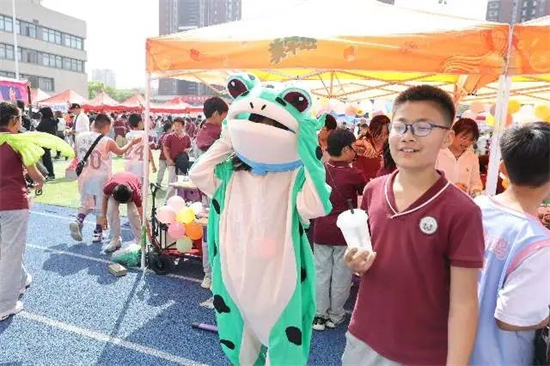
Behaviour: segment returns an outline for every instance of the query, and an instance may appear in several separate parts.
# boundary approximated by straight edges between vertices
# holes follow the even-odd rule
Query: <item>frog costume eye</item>
[[[295,108],[301,113],[306,112],[311,107],[312,103],[309,93],[302,89],[293,87],[284,90],[281,94],[282,100],[290,104]]]
[[[230,95],[235,99],[245,96],[249,94],[250,90],[257,86],[259,82],[258,78],[253,75],[249,74],[238,74],[230,77],[228,81],[227,89]]]

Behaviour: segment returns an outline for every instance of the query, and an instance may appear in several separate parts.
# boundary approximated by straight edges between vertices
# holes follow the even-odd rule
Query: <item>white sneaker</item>
[[[30,286],[32,283],[33,279],[31,274],[27,274],[27,278],[26,280],[25,287],[20,290],[19,294],[22,295],[23,295]]]
[[[335,322],[331,319],[328,319],[326,322],[326,327],[330,328],[331,329],[335,329],[338,325],[342,324],[345,320],[345,317],[340,320],[341,321]]]
[[[77,221],[74,221],[69,224],[71,236],[75,241],[82,242],[83,239],[82,234],[82,228],[83,224],[82,224]]]
[[[326,319],[319,316],[316,316],[314,319],[313,324],[312,326],[314,330],[319,331],[324,331],[326,326],[327,321]]]
[[[21,301],[17,301],[15,308],[13,309],[12,310],[0,315],[0,322],[6,320],[11,316],[16,314],[22,311],[23,309],[23,304]]]
[[[121,243],[119,239],[115,238],[113,238],[109,243],[104,250],[106,252],[113,252],[117,250],[121,247]]]
[[[211,287],[211,278],[205,276],[201,284],[201,287],[205,289],[210,289]]]
[[[96,232],[94,231],[92,238],[92,242],[95,243],[101,243],[103,240],[103,233],[101,232]]]

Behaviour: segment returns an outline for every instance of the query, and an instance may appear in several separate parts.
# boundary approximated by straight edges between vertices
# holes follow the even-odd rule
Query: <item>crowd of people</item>
[[[360,276],[359,289],[342,359],[344,365],[442,365],[530,364],[534,350],[535,331],[547,325],[549,319],[550,233],[537,218],[538,208],[550,195],[550,123],[536,122],[513,127],[505,132],[501,142],[502,160],[500,170],[508,186],[499,185],[498,196],[484,195],[487,157],[476,155],[473,148],[480,136],[478,124],[469,118],[456,118],[453,100],[439,88],[421,86],[408,89],[396,98],[391,118],[382,114],[363,121],[352,129],[341,125],[330,114],[318,136],[333,208],[329,215],[315,220],[309,230],[316,266],[316,312],[312,328],[317,331],[338,327],[346,321],[344,306],[349,297],[354,275]],[[22,118],[22,107],[3,102],[0,126],[2,133],[18,133],[24,129],[46,132],[64,139],[74,147],[79,161],[88,160],[78,178],[81,203],[76,221],[70,224],[71,237],[82,242],[82,225],[86,216],[94,211],[96,220],[92,241],[102,243],[104,229],[110,228],[111,238],[105,250],[111,252],[121,247],[119,205],[128,204],[128,217],[136,239],[141,235],[141,188],[144,176],[143,159],[155,149],[160,150],[159,160],[150,159],[151,172],[158,172],[156,182],[160,187],[168,170],[168,184],[175,182],[178,174],[187,174],[192,163],[211,147],[220,136],[229,105],[215,96],[204,103],[204,121],[187,117],[154,117],[148,122],[138,113],[86,115],[78,104],[72,104],[66,117],[53,113],[50,108],[41,108],[38,123]],[[28,218],[26,173],[37,188],[55,178],[52,160],[60,157],[46,149],[42,159],[43,167],[25,166],[9,146],[0,144],[0,187],[2,191],[0,202],[0,321],[23,309],[19,297],[32,280],[22,264]],[[348,209],[350,202],[368,213],[373,252],[347,247],[344,237],[336,225],[338,215]],[[112,172],[112,154],[126,156],[124,172]],[[205,246],[203,287],[210,288],[211,276]],[[150,123],[150,136],[144,134],[144,123]],[[167,199],[175,194],[174,188],[168,185]],[[143,150],[143,139],[149,139],[149,151]]]

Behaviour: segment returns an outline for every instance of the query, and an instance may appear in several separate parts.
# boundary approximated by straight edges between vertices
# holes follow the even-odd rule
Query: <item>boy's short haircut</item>
[[[454,131],[456,136],[463,133],[468,134],[473,134],[473,140],[476,141],[479,139],[480,132],[479,131],[478,125],[473,119],[467,118],[461,118],[455,122],[452,127],[453,131]]]
[[[227,112],[229,108],[226,102],[222,99],[218,97],[214,97],[207,99],[204,103],[204,108],[203,106],[205,116],[207,119],[212,117],[215,111],[219,113],[217,114],[221,114]]]
[[[14,104],[9,102],[2,101],[1,103],[0,101],[0,126],[4,127],[8,126],[11,119],[19,115],[18,107]]]
[[[324,125],[328,131],[331,131],[336,129],[337,127],[337,122],[333,115],[328,114],[325,119],[325,123]]]
[[[341,155],[343,150],[346,146],[350,146],[356,141],[356,137],[352,132],[347,129],[343,128],[337,128],[330,134],[327,140],[327,151],[330,156],[337,157]]]
[[[113,191],[112,195],[115,200],[120,203],[126,203],[130,201],[132,197],[133,191],[127,185],[123,184],[118,184],[113,190]]]
[[[411,87],[400,93],[395,100],[393,108],[393,113],[394,115],[399,107],[407,102],[431,102],[437,105],[439,109],[443,114],[448,125],[451,126],[454,120],[456,113],[454,102],[448,93],[441,89],[430,85],[420,85]]]
[[[163,132],[167,132],[171,130],[172,126],[172,123],[168,121],[164,123],[163,128]]]
[[[94,120],[94,125],[96,129],[100,129],[107,125],[111,125],[112,121],[110,117],[106,114],[101,113],[97,115]]]
[[[179,123],[183,126],[185,126],[185,121],[184,119],[180,117],[176,117],[173,121],[173,123],[171,124]]]
[[[515,185],[531,187],[536,188],[550,182],[550,123],[540,122],[534,122],[517,127],[513,127],[505,131],[500,142],[502,157],[505,166],[511,183]]]
[[[23,100],[17,100],[16,103],[18,108],[21,108],[19,109],[24,110],[25,108],[25,102],[24,104]]]
[[[133,113],[129,116],[128,121],[129,125],[133,128],[137,128],[138,127],[140,122],[142,122],[141,114]]]

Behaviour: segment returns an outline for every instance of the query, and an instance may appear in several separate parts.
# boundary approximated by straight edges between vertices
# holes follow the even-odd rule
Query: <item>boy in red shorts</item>
[[[361,207],[368,212],[370,230],[374,252],[349,248],[344,258],[351,270],[362,275],[362,279],[355,308],[349,328],[346,347],[342,360],[344,365],[467,365],[474,342],[478,316],[477,293],[477,278],[483,265],[484,243],[480,210],[471,199],[451,184],[435,167],[439,150],[448,147],[453,140],[454,134],[450,128],[455,116],[455,107],[449,95],[442,90],[431,86],[419,86],[410,88],[399,95],[394,103],[393,120],[390,126],[389,143],[391,154],[398,168],[394,173],[372,180],[365,189]]]

